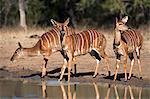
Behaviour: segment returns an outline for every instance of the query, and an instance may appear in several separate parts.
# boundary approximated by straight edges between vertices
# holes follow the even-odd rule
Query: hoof
[[[58,79],[58,82],[61,82],[62,80],[63,79]]]
[[[93,75],[93,78],[97,78],[95,77],[99,74],[95,74],[97,75]]]
[[[130,80],[132,78],[130,77],[129,76],[127,80]]]
[[[127,80],[124,80],[124,82],[127,82]]]
[[[45,78],[46,74],[44,75],[41,74],[41,78]]]
[[[46,76],[41,76],[41,79],[44,79],[45,77]]]

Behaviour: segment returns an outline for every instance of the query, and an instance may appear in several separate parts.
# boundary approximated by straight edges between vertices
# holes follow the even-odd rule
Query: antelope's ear
[[[70,21],[70,18],[66,18],[68,19],[63,23],[66,25],[68,25]]]
[[[122,18],[122,22],[125,23],[128,21],[128,16],[124,16],[126,17]]]
[[[51,19],[51,22],[53,26],[56,26],[57,24],[57,22],[53,19]]]
[[[20,42],[18,42],[19,48],[22,48],[22,46]]]

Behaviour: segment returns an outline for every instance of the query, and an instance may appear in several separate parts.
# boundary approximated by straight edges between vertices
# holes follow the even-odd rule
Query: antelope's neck
[[[115,33],[114,37],[115,35],[114,40],[116,42],[113,42],[117,45],[119,45],[121,40],[121,32],[117,29],[115,29]]]
[[[67,35],[64,35],[62,42],[61,41],[62,48],[66,46],[67,40],[66,42]]]
[[[40,51],[35,47],[31,47],[33,48],[23,48],[23,54],[26,56],[36,56],[40,54]]]

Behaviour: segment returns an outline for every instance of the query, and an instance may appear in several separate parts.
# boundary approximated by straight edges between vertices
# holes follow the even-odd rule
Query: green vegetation
[[[114,23],[115,17],[119,17],[121,16],[128,15],[130,19],[129,24],[135,27],[137,27],[141,25],[149,24],[150,22],[150,0],[25,0],[25,9],[27,24],[27,26],[48,26],[52,23],[50,23],[50,19],[52,18],[59,21],[63,21],[69,17],[71,18],[71,25],[75,27],[77,26],[77,24],[83,25],[94,26],[107,26],[105,27],[112,26]],[[14,26],[19,25],[19,15],[18,0],[0,0],[0,27],[7,26]]]

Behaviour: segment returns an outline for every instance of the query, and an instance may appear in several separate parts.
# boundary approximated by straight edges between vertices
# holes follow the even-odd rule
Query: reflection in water
[[[127,93],[129,89],[130,99],[135,99],[133,94],[132,89],[130,85],[127,86],[125,86],[124,90],[125,88],[124,95],[124,99],[127,99],[128,98]],[[114,87],[116,99],[120,99],[119,96],[118,92],[117,87],[115,84]],[[141,99],[142,89],[143,88],[139,88],[138,99]],[[108,98],[107,97],[107,99],[108,99]]]
[[[96,83],[93,83],[96,95],[96,99],[99,99],[100,97],[98,87]]]
[[[0,79],[0,99],[3,98],[18,98],[16,97],[23,98],[35,98],[54,99],[144,99],[148,99],[149,95],[150,88],[141,88],[128,86],[116,85],[112,85],[104,83],[100,83],[84,84],[80,84],[68,83],[60,82],[56,84],[55,82],[53,83],[49,83],[52,81],[48,81],[42,80],[40,86],[39,84],[27,83],[25,84],[19,81],[5,81],[7,80],[1,81]]]
[[[61,92],[62,90],[62,95],[63,99],[76,99],[76,95],[77,91],[76,93],[77,89],[76,91],[77,84],[74,84],[73,95],[71,91],[71,86],[69,82],[67,86],[67,92],[65,89],[65,84],[62,82],[60,82]],[[122,99],[122,97],[120,98],[117,87],[116,85],[112,85],[114,89],[114,90],[112,89],[111,91],[111,86],[109,83],[108,85],[106,94],[105,99],[109,99],[110,97],[110,93],[114,93],[115,95],[115,99]],[[129,98],[130,97],[130,99],[135,99],[133,94],[131,86],[125,86],[124,89],[124,94],[123,99],[125,99]],[[43,98],[47,99],[46,85],[46,81],[44,80],[42,80],[42,94]],[[95,95],[96,93],[95,99],[100,99],[100,93],[98,87],[99,86],[95,83],[93,83],[94,91],[95,89]],[[139,88],[139,90],[138,99],[141,99],[142,92],[142,88]],[[129,97],[127,96],[127,92],[129,92],[129,96],[130,95]]]
[[[67,99],[66,91],[65,90],[64,86],[62,82],[60,82],[60,86],[62,91],[63,97],[63,99]]]
[[[71,89],[70,83],[68,83],[68,87],[67,85],[68,89],[67,94],[68,92],[67,96],[66,93],[63,82],[60,82],[61,89],[63,94],[63,99],[72,99],[76,99],[76,84],[74,84],[74,87],[73,94],[72,96]],[[68,95],[68,98],[67,97]]]
[[[105,99],[109,99],[110,93],[110,84],[108,84],[107,92],[106,95]]]
[[[119,99],[119,97],[116,85],[114,87],[116,98],[117,99]]]
[[[66,93],[65,86],[64,88],[64,83],[62,82],[60,82],[60,86],[62,93],[63,97],[62,95],[63,99],[76,99],[76,84],[74,84],[74,88],[73,97],[72,96],[70,83],[69,82],[67,87],[68,87],[67,95]],[[42,97],[45,99],[49,98],[47,96],[46,85],[46,81],[44,80],[40,81],[42,82]]]
[[[42,82],[42,96],[43,98],[47,98],[47,94],[46,87],[46,81],[44,80],[40,81]]]

